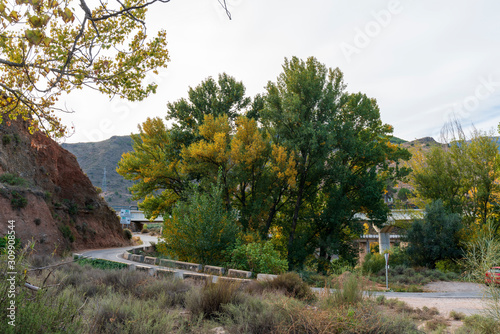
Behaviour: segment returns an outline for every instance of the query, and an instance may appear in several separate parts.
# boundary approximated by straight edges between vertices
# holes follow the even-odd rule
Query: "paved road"
[[[133,234],[140,237],[143,242],[143,245],[122,247],[120,248],[111,248],[105,249],[89,250],[80,252],[83,256],[87,257],[91,257],[108,260],[124,263],[136,264],[136,262],[130,261],[122,258],[122,254],[127,250],[134,248],[140,248],[145,246],[149,246],[151,242],[158,243],[158,237],[148,235],[144,234]]]
[[[420,292],[416,293],[404,292],[373,292],[367,293],[376,296],[383,295],[389,298],[431,298],[454,299],[481,299],[484,297],[484,293],[479,291],[460,291],[458,292]],[[87,257],[93,257],[125,263],[137,263],[122,258],[121,255],[125,250],[146,246],[150,244],[150,242],[158,242],[158,237],[151,236],[143,234],[134,234],[139,236],[143,242],[143,245],[118,248],[91,250],[82,252],[83,255]],[[320,288],[313,288],[314,291],[319,292],[323,289]]]

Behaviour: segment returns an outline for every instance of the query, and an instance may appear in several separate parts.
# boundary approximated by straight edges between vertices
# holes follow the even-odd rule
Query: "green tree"
[[[185,261],[191,261],[197,263],[219,265],[225,263],[229,258],[229,253],[234,247],[238,234],[240,230],[236,222],[236,212],[227,210],[223,200],[222,187],[219,182],[212,186],[209,192],[202,192],[197,186],[193,186],[190,190],[185,201],[178,201],[173,210],[171,218],[165,219],[162,237],[163,241],[159,250],[172,257]]]
[[[407,252],[414,264],[424,266],[434,267],[437,261],[447,259],[458,259],[463,255],[463,251],[460,245],[460,232],[462,225],[460,216],[456,213],[450,213],[446,211],[443,201],[437,200],[428,205],[423,220],[417,220],[413,222],[408,232],[406,237],[409,243],[407,248]]]
[[[415,189],[417,204],[428,203],[439,199],[443,200],[443,205],[451,212],[460,214],[468,225],[477,220],[482,224],[486,223],[487,219],[494,218],[498,215],[498,207],[500,191],[500,186],[498,182],[500,177],[500,155],[497,142],[488,134],[475,130],[468,139],[460,130],[456,138],[445,147],[434,147],[428,152],[416,152],[410,164],[413,170],[410,180]]]
[[[410,156],[409,152],[390,142],[391,126],[382,123],[378,107],[374,99],[370,99],[363,94],[349,94],[346,102],[342,107],[333,126],[336,137],[335,144],[332,148],[332,153],[328,156],[322,191],[325,195],[324,205],[318,219],[320,258],[330,260],[331,254],[337,254],[354,266],[357,259],[358,251],[353,242],[362,232],[363,227],[356,218],[356,213],[364,212],[373,223],[380,226],[387,220],[388,208],[384,202],[382,196],[387,185],[406,176],[410,172],[407,168],[399,166],[401,160],[408,160]],[[326,271],[320,265],[318,271]]]
[[[303,61],[295,57],[286,61],[277,82],[268,84],[265,109],[261,112],[261,120],[271,133],[273,140],[287,148],[296,158],[296,187],[287,195],[291,198],[288,210],[288,260],[292,267],[299,266],[315,248],[320,247],[320,257],[327,258],[336,253],[351,258],[355,252],[350,242],[361,233],[362,227],[357,225],[354,215],[358,212],[365,212],[378,223],[385,221],[388,210],[381,197],[387,180],[400,178],[408,173],[408,169],[399,167],[399,159],[409,159],[409,153],[388,141],[393,128],[381,122],[377,102],[360,93],[347,94],[340,69],[328,69],[314,58]]]
[[[298,223],[306,203],[313,202],[321,184],[326,158],[332,151],[332,143],[334,139],[330,127],[340,106],[344,88],[342,73],[337,69],[328,69],[314,58],[309,58],[306,62],[294,57],[290,60],[286,59],[283,68],[283,72],[279,75],[276,83],[269,82],[267,86],[266,104],[261,113],[261,121],[267,128],[276,142],[282,145],[292,152],[296,158],[296,187],[290,196],[292,203],[290,207],[291,212],[290,223],[288,230],[288,260],[290,265],[294,266],[297,260],[293,249],[304,249],[300,246],[295,248]]]

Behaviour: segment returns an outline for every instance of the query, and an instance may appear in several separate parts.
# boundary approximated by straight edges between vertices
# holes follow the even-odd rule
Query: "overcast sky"
[[[483,130],[495,129],[500,121],[500,3],[492,0],[389,1],[375,0],[314,0],[304,1],[226,0],[233,19],[228,19],[217,0],[171,0],[171,2],[151,7],[148,19],[148,28],[151,33],[159,29],[166,29],[170,59],[168,67],[157,76],[149,75],[148,80],[158,83],[158,93],[139,103],[131,103],[117,99],[110,101],[107,97],[91,91],[72,92],[64,101],[66,107],[75,110],[75,114],[63,115],[63,121],[68,125],[75,124],[75,133],[65,142],[84,142],[104,140],[114,135],[126,135],[137,131],[137,125],[147,118],[166,115],[166,103],[187,96],[188,86],[197,86],[205,78],[225,72],[245,84],[249,97],[262,92],[267,82],[276,80],[285,57],[295,56],[304,59],[312,55],[328,67],[339,67],[344,73],[348,91],[364,93],[378,100],[383,122],[393,125],[395,136],[408,140],[431,136],[438,140],[441,127],[454,114],[466,127],[472,124]]]

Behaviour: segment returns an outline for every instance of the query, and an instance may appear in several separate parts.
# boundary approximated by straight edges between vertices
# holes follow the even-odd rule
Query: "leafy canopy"
[[[156,72],[158,68],[165,67],[169,59],[166,47],[166,33],[162,30],[152,37],[148,37],[145,22],[145,16],[149,5],[158,2],[168,2],[168,0],[131,0],[111,2],[88,2],[84,0],[0,0],[0,123],[20,117],[30,121],[30,131],[40,130],[57,137],[65,135],[65,129],[57,115],[56,111],[65,111],[57,107],[57,102],[61,95],[85,87],[90,87],[110,96],[117,96],[134,101],[143,99],[156,90],[156,84],[143,85],[143,79],[148,71]]]

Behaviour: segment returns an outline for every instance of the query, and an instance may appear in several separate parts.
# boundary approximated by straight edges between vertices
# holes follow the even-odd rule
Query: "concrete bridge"
[[[143,211],[137,209],[127,208],[115,207],[116,214],[120,217],[120,223],[125,227],[130,227],[134,231],[141,231],[144,224],[151,223],[163,223],[163,216],[158,216],[155,220],[150,220],[146,218]]]
[[[423,210],[409,209],[404,210],[391,210],[386,223],[380,228],[372,224],[370,220],[366,214],[356,214],[355,217],[359,219],[361,223],[368,223],[370,227],[370,231],[368,234],[362,235],[358,241],[360,245],[360,252],[367,254],[370,252],[370,243],[378,242],[379,246],[379,251],[382,255],[387,250],[397,241],[401,241],[401,236],[395,228],[397,223],[411,222],[416,219],[423,219],[424,215]]]

